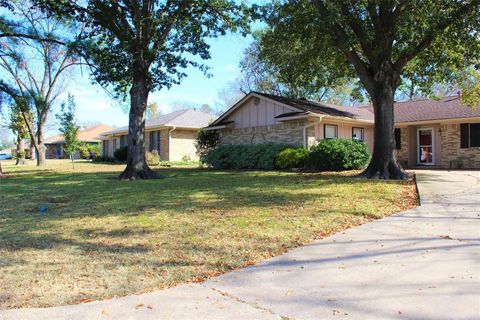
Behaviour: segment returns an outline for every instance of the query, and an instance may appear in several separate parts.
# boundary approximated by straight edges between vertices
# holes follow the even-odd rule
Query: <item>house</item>
[[[207,126],[216,119],[216,116],[193,109],[187,109],[160,116],[147,120],[145,126],[145,143],[147,151],[151,152],[155,150],[159,153],[161,159],[165,161],[198,160],[198,156],[196,155],[195,140],[200,129]],[[105,132],[100,136],[103,146],[102,150],[103,157],[114,157],[114,151],[127,145],[128,126]]]
[[[255,92],[251,92],[229,109],[207,128],[207,130],[218,130],[220,143],[228,144],[278,143],[309,147],[315,144],[317,140],[326,138],[331,139],[339,138],[354,139],[365,142],[371,152],[373,148],[373,133],[374,119],[373,114],[368,109],[339,106],[302,99],[293,99]]]
[[[57,135],[46,139],[44,143],[46,147],[46,155],[47,159],[61,159],[67,157],[63,149],[65,142],[63,135]],[[97,137],[103,132],[114,129],[113,127],[106,125],[101,124],[101,125],[94,126],[89,128],[79,130],[77,137],[80,142],[88,144],[98,144],[102,141]],[[73,156],[78,159],[78,154],[77,156]]]
[[[395,103],[395,129],[397,156],[400,163],[406,167],[413,167],[419,165],[435,166],[441,168],[473,168],[480,169],[480,108],[472,109],[462,104],[460,96],[449,96],[439,100],[424,99]]]
[[[339,106],[302,99],[293,99],[255,92],[251,92],[228,110],[209,126],[206,130],[218,130],[221,144],[279,143],[309,147],[320,139],[334,139],[338,138],[355,139],[365,143],[372,153],[374,140],[374,116],[372,107],[351,107]],[[480,107],[475,110],[463,105],[458,95],[437,101],[426,99],[395,103],[395,139],[398,159],[404,167],[433,166],[443,168],[480,168]]]

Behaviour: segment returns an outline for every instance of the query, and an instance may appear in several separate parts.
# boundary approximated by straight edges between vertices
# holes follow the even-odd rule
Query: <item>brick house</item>
[[[374,121],[373,109],[369,107],[351,107],[339,106],[301,99],[293,99],[255,92],[251,92],[233,106],[205,129],[210,130],[218,130],[221,144],[280,143],[309,147],[320,139],[334,139],[339,138],[356,139],[366,143],[371,153],[373,149],[374,135],[373,131]],[[445,98],[439,101],[424,99],[395,104],[395,136],[398,160],[406,167],[413,167],[419,165],[446,168],[480,168],[480,108],[474,110],[462,105],[459,96]]]
[[[199,130],[215,120],[216,116],[193,109],[187,109],[160,116],[147,120],[145,124],[145,139],[146,151],[151,152],[156,150],[163,161],[179,161],[183,159],[194,160],[198,160],[194,143]],[[127,138],[128,132],[128,126],[104,132],[99,137],[102,141],[102,155],[105,157],[114,157],[115,150],[128,144]]]
[[[425,99],[396,103],[395,108],[395,117],[397,158],[404,167],[413,167],[419,165],[426,165],[444,168],[475,168],[480,169],[480,108],[472,109],[462,104],[460,96],[452,96],[437,100]]]
[[[47,138],[45,141],[46,151],[46,155],[47,159],[62,159],[69,157],[65,153],[63,148],[65,143],[64,135],[57,135]],[[113,127],[106,125],[99,125],[79,130],[77,137],[81,143],[90,144],[98,144],[102,141],[98,137],[99,134],[108,130],[112,130]],[[78,151],[74,158],[80,158]]]

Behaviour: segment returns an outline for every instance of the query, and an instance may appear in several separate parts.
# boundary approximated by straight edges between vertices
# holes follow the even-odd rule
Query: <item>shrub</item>
[[[160,160],[161,160],[157,150],[153,150],[152,152],[146,152],[145,157],[146,155],[146,161],[149,166],[155,166],[160,164]]]
[[[255,144],[253,145],[220,145],[206,153],[202,160],[202,162],[216,169],[250,169],[273,170],[275,166],[275,162],[278,155],[281,151],[286,149],[289,146],[276,144]]]
[[[93,159],[92,158],[93,162],[98,163],[113,163],[117,160],[115,158],[107,157],[109,156],[105,157],[101,156],[102,157],[97,157]]]
[[[338,171],[355,169],[359,169],[366,166],[370,157],[366,144],[358,141],[346,139],[325,139],[319,141],[316,145],[311,148],[310,153],[306,162],[307,169],[318,171]]]
[[[200,159],[201,159],[206,156],[207,153],[212,150],[218,145],[219,139],[219,135],[218,131],[212,130],[205,130],[201,129],[198,133],[195,143],[195,145],[197,152],[196,152]]]
[[[128,149],[128,147],[126,146],[119,148],[114,151],[114,156],[117,161],[123,162],[127,161]]]
[[[305,166],[305,162],[309,154],[309,150],[303,147],[298,148],[288,148],[280,152],[276,158],[275,167],[279,169],[283,169],[302,168]]]
[[[90,153],[88,149],[87,145],[83,144],[84,145],[79,146],[79,153],[81,158],[84,159],[88,159],[90,157]]]

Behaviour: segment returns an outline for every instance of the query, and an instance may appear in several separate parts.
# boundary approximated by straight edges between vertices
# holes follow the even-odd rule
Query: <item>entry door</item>
[[[418,147],[417,150],[418,160],[417,158],[418,164],[426,165],[430,165],[434,164],[434,137],[432,128],[428,128],[424,129],[417,129],[417,143]]]

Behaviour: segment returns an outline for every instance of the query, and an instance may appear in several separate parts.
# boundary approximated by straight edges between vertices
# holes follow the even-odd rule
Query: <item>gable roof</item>
[[[369,111],[362,108],[354,107],[341,106],[320,102],[304,99],[295,99],[289,98],[273,95],[260,93],[255,92],[260,95],[282,103],[296,108],[305,111],[320,114],[338,117],[345,117],[354,119],[369,120],[373,121],[373,114]],[[281,117],[281,115],[277,117]]]
[[[158,116],[154,118],[146,120],[145,124],[145,128],[148,129],[160,127],[175,127],[199,129],[207,126],[218,117],[204,112],[193,109],[186,109],[177,111],[167,114]],[[102,136],[120,133],[128,132],[128,125],[123,127],[119,128],[102,133]]]
[[[374,121],[373,113],[364,108],[349,107],[330,104],[303,99],[296,99],[279,96],[252,91],[223,114],[215,121],[210,126],[210,127],[228,124],[223,120],[235,110],[243,105],[244,102],[253,96],[263,97],[293,108],[299,111],[293,111],[276,116],[277,119],[299,116],[306,116],[311,113],[336,117],[342,117],[359,120]]]
[[[459,95],[455,96],[451,96],[438,100],[424,99],[394,103],[394,111],[395,123],[412,122],[434,120],[440,120],[460,118],[480,117],[480,107],[473,109],[463,104]]]
[[[101,124],[101,125],[94,126],[80,131],[78,133],[78,140],[82,142],[100,142],[98,136],[102,133],[108,130],[112,130],[113,127],[106,125]],[[56,135],[51,137],[50,137],[45,140],[45,144],[61,144],[65,142],[64,135]]]

